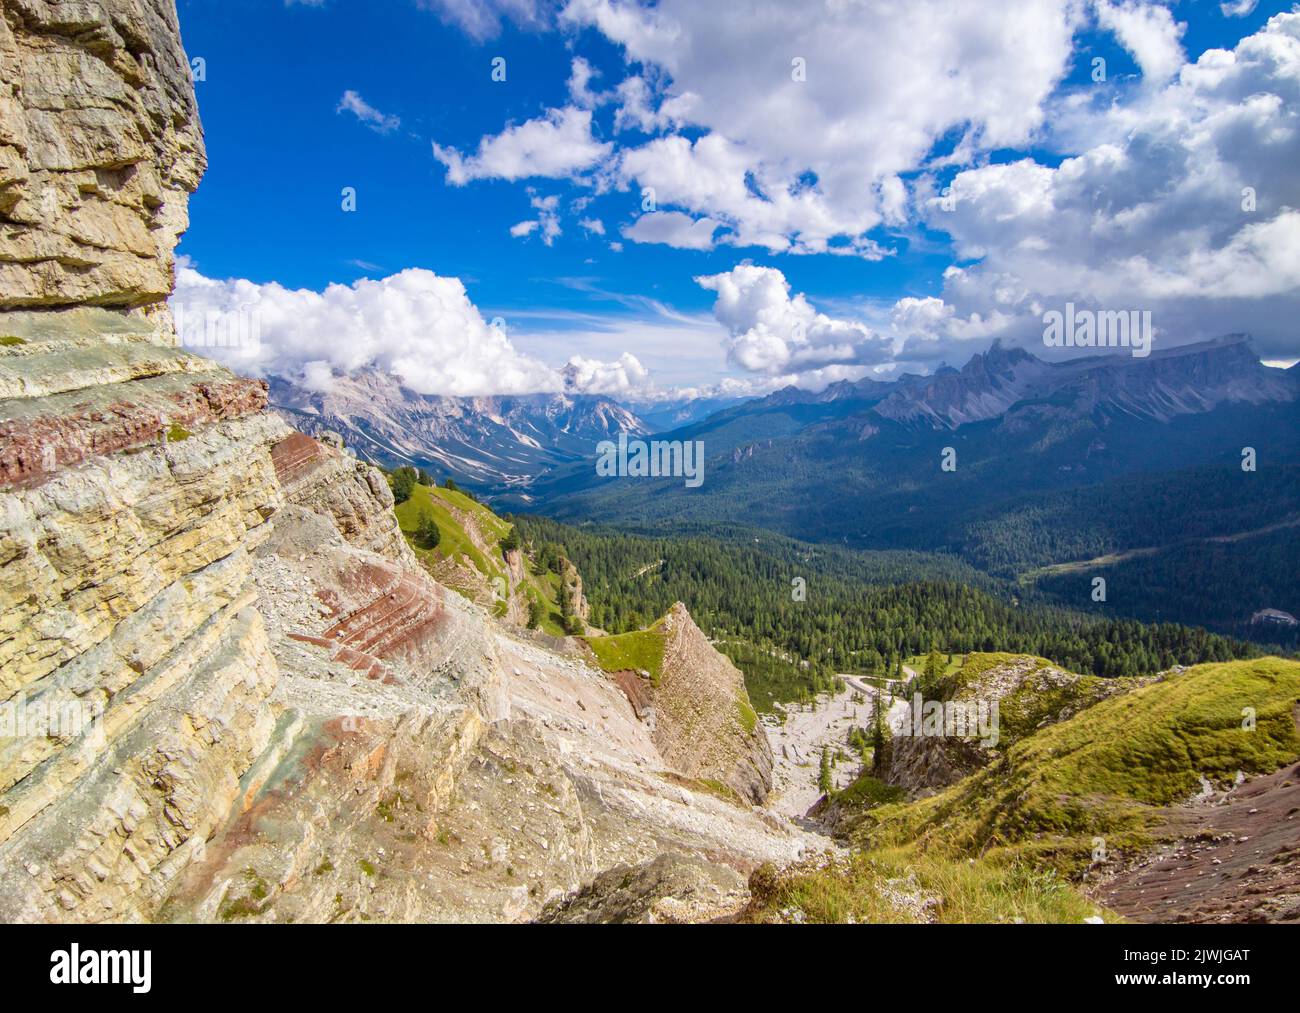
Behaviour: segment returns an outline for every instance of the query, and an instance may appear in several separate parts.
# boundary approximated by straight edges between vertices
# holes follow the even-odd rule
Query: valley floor
[[[867,727],[871,719],[873,698],[882,691],[854,675],[840,675],[846,689],[837,694],[820,693],[811,705],[793,704],[780,705],[785,719],[768,716],[762,721],[774,754],[773,790],[765,806],[777,815],[818,830],[803,818],[823,794],[819,784],[820,761],[823,748],[841,751],[843,757],[833,768],[832,774],[836,790],[847,787],[860,772],[860,760],[848,745],[847,738],[852,727]],[[896,727],[908,711],[906,702],[900,699],[894,701],[887,714],[891,728]]]

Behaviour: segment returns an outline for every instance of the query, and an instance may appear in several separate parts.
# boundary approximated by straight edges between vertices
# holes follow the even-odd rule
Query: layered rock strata
[[[763,812],[694,782],[684,736],[657,739],[604,672],[517,635],[423,571],[401,535],[384,476],[265,411],[266,389],[180,347],[162,298],[171,290],[171,252],[204,163],[201,136],[173,5],[165,0],[0,0],[0,558],[0,921],[287,920],[503,920],[528,918],[617,865],[642,866],[669,850],[744,873],[761,862],[795,859],[811,842]],[[744,727],[735,671],[720,663],[683,611],[673,616],[672,690],[701,750],[725,718]],[[735,769],[740,785],[762,785],[762,764],[743,763],[725,747],[708,769]]]

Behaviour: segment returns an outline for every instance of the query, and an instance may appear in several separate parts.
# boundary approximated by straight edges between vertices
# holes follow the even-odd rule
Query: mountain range
[[[1246,335],[1155,351],[1147,357],[1102,352],[1054,362],[997,341],[958,369],[833,384],[818,392],[789,387],[758,399],[677,401],[631,407],[602,395],[563,393],[468,398],[418,394],[379,370],[361,370],[318,392],[272,378],[270,403],[289,423],[310,434],[337,431],[360,458],[388,467],[411,463],[473,489],[500,509],[542,513],[563,521],[598,522],[659,531],[742,526],[859,549],[901,549],[950,554],[988,574],[1069,604],[1090,606],[1093,577],[1113,578],[1108,603],[1123,614],[1190,621],[1247,636],[1250,615],[1270,607],[1293,613],[1300,607],[1294,569],[1278,562],[1300,558],[1300,370],[1263,365]],[[595,447],[618,434],[703,442],[706,478],[701,489],[686,489],[680,479],[609,479],[595,474]],[[1178,578],[1190,566],[1223,582],[1219,597]]]
[[[640,436],[648,432],[647,425],[627,408],[604,396],[565,393],[510,396],[458,397],[421,394],[405,387],[388,373],[371,368],[335,378],[328,391],[311,390],[272,376],[269,393],[271,404],[287,422],[312,435],[336,430],[361,459],[391,468],[409,464],[452,477],[475,488],[499,491],[527,486],[540,475],[588,456],[598,442],[624,432]]]
[[[1181,416],[1209,413],[1222,405],[1256,406],[1291,403],[1300,391],[1300,374],[1262,365],[1244,334],[1161,351],[1141,359],[1119,354],[1090,355],[1061,362],[1043,361],[1024,349],[994,342],[987,352],[975,354],[961,370],[944,366],[931,375],[904,374],[893,380],[841,381],[816,392],[789,387],[757,400],[719,397],[621,403],[609,396],[567,392],[511,396],[459,397],[420,394],[385,372],[370,367],[335,379],[327,390],[310,389],[278,376],[270,379],[270,403],[290,421],[312,432],[338,430],[360,457],[382,465],[414,464],[441,472],[490,494],[546,486],[566,464],[581,469],[597,443],[623,432],[636,437],[658,432],[696,439],[707,437],[709,454],[730,453],[759,439],[787,437],[819,425],[843,424],[855,439],[867,438],[885,421],[939,432],[999,418],[1007,432],[1076,419],[1109,417],[1168,423]]]
[[[706,481],[697,491],[674,479],[602,479],[586,461],[559,469],[530,486],[530,501],[502,502],[568,521],[590,521],[664,531],[724,525],[758,527],[810,542],[834,542],[858,549],[903,549],[952,554],[991,575],[1054,595],[1066,604],[1093,607],[1091,580],[1101,573],[1112,581],[1105,605],[1124,614],[1191,621],[1241,633],[1253,610],[1274,607],[1293,613],[1298,592],[1293,563],[1300,557],[1300,372],[1265,366],[1242,335],[1137,357],[1103,354],[1055,363],[998,343],[957,369],[881,382],[838,383],[818,393],[790,389],[731,407],[662,437],[704,442]],[[1222,581],[1216,591],[1179,576],[1194,570]]]

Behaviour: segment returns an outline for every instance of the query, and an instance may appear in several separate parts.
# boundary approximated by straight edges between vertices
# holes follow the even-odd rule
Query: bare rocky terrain
[[[1119,914],[1136,921],[1215,923],[1246,922],[1300,922],[1300,767],[1292,763],[1276,773],[1243,780],[1226,792],[1208,791],[1202,799],[1166,810],[1164,832],[1173,840],[1102,881],[1092,892],[1097,899]]]
[[[842,676],[846,689],[838,694],[819,694],[811,705],[783,705],[781,719],[765,718],[763,723],[774,754],[773,791],[767,802],[768,808],[785,818],[801,823],[823,794],[819,785],[820,758],[824,747],[841,750],[847,757],[833,768],[832,775],[837,791],[851,783],[860,771],[860,762],[847,745],[847,737],[852,727],[868,727],[872,713],[872,701],[881,692],[875,687],[853,676]],[[902,720],[908,708],[905,701],[896,699],[889,707],[886,718],[892,726]]]

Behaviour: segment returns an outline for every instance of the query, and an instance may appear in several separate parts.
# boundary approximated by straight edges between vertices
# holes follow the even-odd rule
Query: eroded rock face
[[[689,923],[716,919],[734,915],[744,906],[749,896],[744,879],[732,869],[710,863],[684,853],[666,852],[640,867],[620,865],[605,872],[580,892],[548,906],[538,920],[543,923],[560,924],[586,923],[619,924]]]
[[[182,47],[173,0],[0,0],[0,308],[88,304],[129,307],[158,302],[172,290],[173,247],[187,224],[187,202],[205,169],[205,155],[188,61]]]
[[[403,536],[393,513],[394,497],[382,474],[372,467],[359,462],[335,446],[320,442],[300,432],[294,431],[272,448],[272,459],[288,502],[328,516],[349,543],[398,561],[411,568],[419,568],[414,555]]]
[[[241,776],[263,748],[275,720],[266,704],[277,676],[252,587],[250,555],[282,500],[268,451],[283,424],[262,413],[208,425],[186,438],[127,454],[99,455],[0,496],[0,697],[13,726],[0,735],[0,909],[9,920],[135,919],[149,917],[188,854],[226,814]]]
[[[694,622],[685,606],[679,602],[666,614],[663,627],[666,637],[662,676],[652,695],[655,709],[655,741],[665,759],[686,776],[721,782],[745,799],[761,804],[772,787],[772,754],[766,735],[748,698],[742,673],[723,655],[715,650]]]

